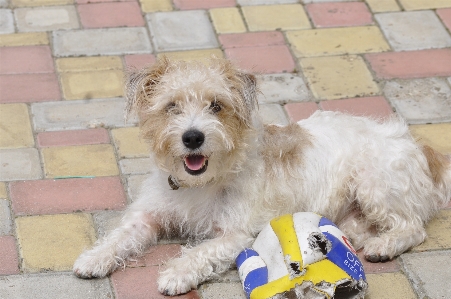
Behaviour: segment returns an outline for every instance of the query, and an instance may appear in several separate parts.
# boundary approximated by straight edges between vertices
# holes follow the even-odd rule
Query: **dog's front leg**
[[[197,288],[197,285],[210,278],[215,273],[221,273],[227,270],[240,252],[251,244],[254,238],[246,233],[235,233],[209,240],[195,247],[188,249],[184,249],[182,257],[171,260],[167,263],[165,271],[161,272],[158,281],[158,290],[165,295],[176,295],[185,293],[193,289]]]
[[[114,271],[118,266],[123,265],[126,259],[132,255],[140,254],[146,246],[155,244],[157,240],[159,225],[153,215],[149,213],[137,211],[128,211],[123,218],[120,227],[112,231],[105,237],[97,241],[93,248],[82,253],[77,259],[74,264],[73,270],[76,276],[83,278],[103,277]]]

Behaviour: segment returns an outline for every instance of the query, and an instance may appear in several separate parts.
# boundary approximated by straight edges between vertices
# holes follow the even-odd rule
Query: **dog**
[[[262,227],[275,217],[285,214],[306,211],[318,213],[338,224],[340,229],[351,239],[356,249],[363,248],[365,258],[372,262],[384,262],[423,242],[426,238],[425,225],[451,197],[451,159],[427,146],[419,145],[410,134],[406,124],[400,117],[393,117],[383,122],[334,112],[316,112],[310,118],[286,126],[264,125],[259,117],[257,100],[258,90],[256,76],[237,69],[230,61],[212,58],[209,64],[197,62],[176,62],[162,57],[153,66],[129,74],[126,86],[127,110],[137,112],[143,140],[149,141],[150,156],[158,167],[144,184],[138,198],[127,209],[120,226],[79,256],[73,267],[75,275],[82,278],[104,277],[123,264],[128,257],[141,254],[147,246],[154,245],[161,236],[177,234],[204,241],[185,249],[182,256],[169,261],[157,280],[158,290],[165,295],[175,295],[185,293],[217,274],[229,269],[240,251],[250,246]]]

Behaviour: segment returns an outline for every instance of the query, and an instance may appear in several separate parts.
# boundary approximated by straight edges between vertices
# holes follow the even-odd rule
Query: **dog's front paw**
[[[158,288],[159,292],[165,295],[170,295],[172,296],[186,293],[193,289],[197,287],[198,282],[196,273],[193,271],[187,271],[187,269],[182,266],[180,267],[168,267],[165,271],[161,272],[158,281]]]
[[[388,261],[392,259],[394,255],[392,247],[388,244],[386,239],[379,237],[369,238],[365,243],[364,248],[364,253],[365,259],[371,262],[375,263],[380,262],[384,262]]]
[[[75,262],[73,267],[73,271],[75,275],[81,278],[92,278],[97,277],[99,278],[104,277],[115,270],[117,268],[118,264],[115,257],[110,253],[103,252],[96,250],[89,250],[91,251],[86,251],[79,256]]]

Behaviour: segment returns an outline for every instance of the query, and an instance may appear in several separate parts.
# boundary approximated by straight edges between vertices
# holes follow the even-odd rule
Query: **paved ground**
[[[165,54],[176,59],[196,59],[214,55],[228,57],[241,67],[261,74],[261,111],[266,121],[284,124],[307,117],[316,109],[346,111],[361,115],[384,117],[394,112],[401,114],[411,125],[412,132],[422,141],[445,153],[451,154],[451,0],[369,0],[356,2],[335,0],[145,0],[136,1],[81,0],[0,0],[0,298],[164,298],[156,290],[155,278],[161,264],[180,250],[180,244],[161,244],[143,258],[103,280],[82,280],[75,278],[70,271],[74,260],[83,248],[90,245],[116,222],[125,206],[134,199],[137,188],[150,169],[145,146],[139,140],[135,121],[124,123],[122,80],[125,69],[130,66],[143,66],[153,63],[158,56]],[[388,264],[364,264],[371,288],[367,298],[451,298],[451,269],[451,210],[449,205],[428,225],[429,240]],[[244,298],[235,270],[225,275],[180,298]]]

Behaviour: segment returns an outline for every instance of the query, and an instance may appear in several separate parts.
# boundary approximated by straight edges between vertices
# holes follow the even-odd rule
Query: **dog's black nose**
[[[187,148],[194,149],[196,149],[200,147],[203,143],[205,139],[205,135],[201,132],[193,129],[193,130],[186,131],[182,136],[182,140],[184,144]]]

